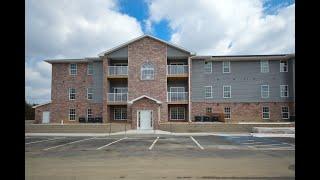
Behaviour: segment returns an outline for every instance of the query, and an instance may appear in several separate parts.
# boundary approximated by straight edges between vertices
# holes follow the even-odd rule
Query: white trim
[[[128,102],[128,104],[133,104],[134,102],[139,100],[143,98],[147,98],[154,101],[158,104],[162,104],[162,102],[153,98],[150,97],[146,95],[142,95],[142,96],[136,98]]]
[[[68,94],[69,100],[76,100],[76,89],[74,88],[69,88],[68,90]],[[75,93],[73,94],[75,95],[74,99],[69,98],[71,97],[70,90],[70,89],[74,89]]]
[[[88,88],[87,89],[87,100],[93,100],[93,96],[94,92],[93,94],[93,89],[94,88],[90,87]],[[89,99],[89,95],[88,90],[91,89],[92,89],[92,92],[89,94],[92,94],[92,99]]]
[[[127,119],[122,119],[122,109],[125,109],[125,111],[129,111],[126,109],[128,108],[122,107],[115,107],[117,108],[113,108],[113,116],[114,114],[113,120],[116,121],[125,121],[128,119],[126,118]],[[115,109],[116,111],[116,109],[120,109],[120,111],[121,119],[116,119]],[[127,116],[128,118],[128,116],[127,112],[126,112]]]
[[[86,111],[87,117],[87,121],[89,117],[88,109],[89,110],[90,109],[91,111],[91,116],[93,116],[92,109],[93,108],[88,108],[87,109],[87,113]]]
[[[270,117],[270,107],[268,106],[262,106],[262,112],[261,116],[262,114],[262,119],[270,119],[271,115]],[[263,108],[266,107],[268,108],[268,112],[264,112],[267,113],[269,114],[269,117],[268,118],[264,118],[263,115],[264,113]]]
[[[280,72],[288,72],[288,61],[287,60],[280,60]],[[286,62],[286,71],[283,71],[283,69],[281,65],[281,63],[282,61]],[[283,65],[283,67],[284,67],[284,66]]]
[[[170,120],[174,121],[179,120],[177,121],[182,120],[186,120],[185,110],[186,111],[185,109],[187,108],[180,106],[176,106],[174,107],[170,107],[169,113],[170,119]],[[172,109],[178,109],[179,108],[183,108],[183,114],[184,118],[182,119],[172,119],[171,117],[172,113]],[[177,111],[177,115],[178,117],[178,113]]]
[[[110,53],[122,48],[130,44],[143,38],[148,37],[161,42],[166,44],[170,46],[178,49],[188,53],[191,54],[191,52],[190,51],[178,46],[165,41],[157,38],[153,36],[145,34],[141,36],[126,42],[127,43],[120,44],[120,45],[106,51],[104,51],[98,54],[98,56],[103,56]]]
[[[68,116],[68,120],[71,121],[76,121],[77,117],[76,112],[76,108],[69,108]],[[74,109],[74,111],[75,119],[73,120],[70,119],[71,112],[70,114],[71,111],[69,110]]]
[[[261,98],[265,99],[268,98],[269,98],[270,94],[270,89],[269,85],[265,84],[264,85],[260,85]],[[268,91],[267,92],[268,94],[265,98],[263,95],[263,86],[267,86],[268,87]]]
[[[69,66],[69,75],[74,76],[78,75],[77,74],[77,63],[70,63]],[[72,64],[76,65],[75,68],[76,73],[75,74],[71,74],[71,65],[74,65]]]
[[[223,85],[223,98],[232,98],[232,93],[231,95],[232,89],[231,85]],[[225,97],[225,87],[229,87],[230,89],[230,97]]]
[[[154,64],[149,62],[146,62],[141,65],[140,74],[140,80],[154,80],[155,78],[155,69]],[[143,74],[144,76],[143,72],[146,71],[151,71],[152,69],[152,78],[150,79],[146,79],[146,77],[143,78]],[[153,67],[142,67],[145,65],[150,65]]]
[[[87,75],[92,75],[93,75],[93,63],[89,62],[88,61],[87,68]],[[89,71],[89,65],[92,65],[92,73],[90,74]]]
[[[205,99],[208,99],[213,97],[212,86],[205,86],[205,90],[204,95]],[[210,87],[208,88],[210,88],[210,97],[207,97],[206,94],[206,88]]]
[[[260,72],[263,73],[269,73],[270,72],[269,61],[267,60],[260,60]],[[263,68],[263,63],[267,63],[264,65],[266,65],[267,71],[263,72],[265,71],[262,71],[264,67]]]
[[[204,61],[204,72],[205,74],[211,74],[212,73],[212,66],[213,66],[213,64],[212,61]],[[209,71],[206,71],[206,66],[207,64],[210,64],[210,72]],[[207,63],[207,64],[206,63]]]
[[[281,117],[283,119],[290,119],[290,111],[289,106],[285,106],[281,106]],[[289,111],[284,113],[288,113],[288,118],[283,118],[283,109],[282,108],[283,108],[286,107],[288,110]]]
[[[31,108],[35,108],[46,105],[51,103],[51,101],[49,101],[49,102],[41,104],[36,105]]]
[[[224,118],[227,119],[231,119],[231,107],[229,106],[225,107],[224,108],[224,114],[226,114],[226,110],[225,112],[226,108],[229,108],[229,118]]]
[[[289,86],[287,85],[280,85],[280,97],[284,97],[285,98],[289,97]],[[287,90],[286,93],[287,91],[287,96],[282,96],[282,87],[288,87],[286,88]]]
[[[225,73],[231,73],[231,62],[229,61],[223,61],[222,64],[222,72]],[[228,72],[224,71],[225,69],[224,70],[225,64],[227,64],[229,72],[228,70]]]

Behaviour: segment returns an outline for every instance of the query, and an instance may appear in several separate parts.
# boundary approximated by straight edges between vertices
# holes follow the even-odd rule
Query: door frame
[[[153,110],[147,109],[143,110],[145,109],[140,109],[142,110],[137,110],[137,120],[136,124],[137,130],[145,130],[145,129],[140,129],[139,125],[139,121],[140,115],[139,117],[139,112],[144,111],[149,111],[151,114],[151,123],[150,121],[151,125],[150,131],[151,130],[155,129],[154,128],[154,124],[153,119],[154,121],[153,114],[154,116]],[[147,130],[149,129],[146,129],[146,131]]]
[[[50,111],[43,111],[42,114],[42,119],[41,123],[44,124],[46,124],[50,123]],[[44,123],[44,114],[47,113],[49,114],[48,118],[48,122],[46,122]]]

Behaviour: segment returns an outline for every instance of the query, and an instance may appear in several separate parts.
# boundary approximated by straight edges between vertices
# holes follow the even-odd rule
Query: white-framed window
[[[288,85],[280,85],[280,97],[288,97],[289,96]]]
[[[207,107],[206,110],[207,113],[212,113],[212,108],[211,107]]]
[[[173,120],[185,120],[185,108],[183,107],[173,107],[171,108],[170,109],[170,119]]]
[[[229,107],[224,107],[224,118],[227,119],[231,119],[231,108]]]
[[[270,119],[270,110],[268,106],[264,106],[263,108],[262,106],[262,118],[265,119]]]
[[[127,108],[114,108],[114,120],[127,120]]]
[[[77,64],[73,64],[75,63],[69,65],[69,74],[72,75],[77,75]]]
[[[212,98],[212,86],[205,86],[205,98]]]
[[[223,86],[223,98],[231,98],[231,86],[230,85],[227,85]]]
[[[223,61],[223,73],[230,73],[231,71],[230,65],[230,61]]]
[[[113,92],[116,93],[127,93],[128,92],[128,88],[126,87],[113,87]]]
[[[88,100],[92,100],[93,98],[93,88],[87,88],[87,98]]]
[[[75,100],[76,98],[76,89],[74,88],[69,88],[69,100]]]
[[[212,62],[209,62],[205,61],[204,64],[204,69],[205,73],[212,73]]]
[[[144,63],[141,68],[141,80],[154,80],[154,65],[151,63]]]
[[[280,63],[280,72],[288,72],[288,61],[284,60],[281,60]]]
[[[92,109],[88,108],[87,111],[87,119],[92,118],[93,118],[93,116]]]
[[[281,108],[281,113],[282,119],[289,119],[289,107],[288,106],[284,106],[282,107]]]
[[[185,92],[185,87],[170,87],[170,92]]]
[[[260,63],[260,67],[261,73],[268,73],[269,71],[269,61],[267,60],[261,60]]]
[[[75,121],[76,119],[76,112],[74,108],[70,108],[69,111],[69,120],[71,121]]]
[[[269,98],[269,85],[261,85],[261,98]]]
[[[93,63],[88,63],[87,70],[87,75],[92,75],[93,73]]]

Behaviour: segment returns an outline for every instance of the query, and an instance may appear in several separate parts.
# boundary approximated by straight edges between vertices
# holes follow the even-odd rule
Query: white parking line
[[[204,148],[191,136],[189,137],[196,143],[199,148],[203,150]]]
[[[66,138],[64,137],[60,138],[55,138],[43,140],[36,141],[25,143],[26,145],[36,143],[49,141],[61,139]]]
[[[153,142],[149,148],[149,150],[153,150],[152,149],[157,141],[158,141],[159,137],[157,137]]]
[[[260,145],[253,145],[256,147],[262,147],[267,146],[271,146],[284,145],[282,144],[264,144]]]
[[[91,138],[89,138],[75,141],[63,144],[51,147],[44,149],[42,150],[47,150],[59,147],[71,144],[79,142],[88,140],[97,138],[95,137]]]
[[[128,138],[129,137],[123,137],[125,138],[120,138],[122,139],[117,140],[105,145],[98,148],[95,150],[99,150],[103,148],[111,145],[120,141]]]
[[[247,142],[245,143],[240,143],[244,145],[258,144],[264,144],[264,142]]]

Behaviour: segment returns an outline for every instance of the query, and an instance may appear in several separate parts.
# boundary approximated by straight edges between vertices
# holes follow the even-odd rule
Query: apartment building
[[[224,113],[227,122],[251,121],[258,122],[270,122],[286,120],[295,113],[294,93],[294,54],[274,55],[219,56],[199,56],[183,48],[149,35],[144,35],[133,40],[101,53],[96,57],[77,59],[56,59],[44,60],[52,65],[52,71],[51,102],[35,106],[36,112],[36,123],[79,123],[79,117],[86,120],[99,117],[103,123],[113,123],[130,122],[133,129],[157,129],[160,123],[173,122],[185,122],[194,123],[195,116],[201,116],[211,112]]]

